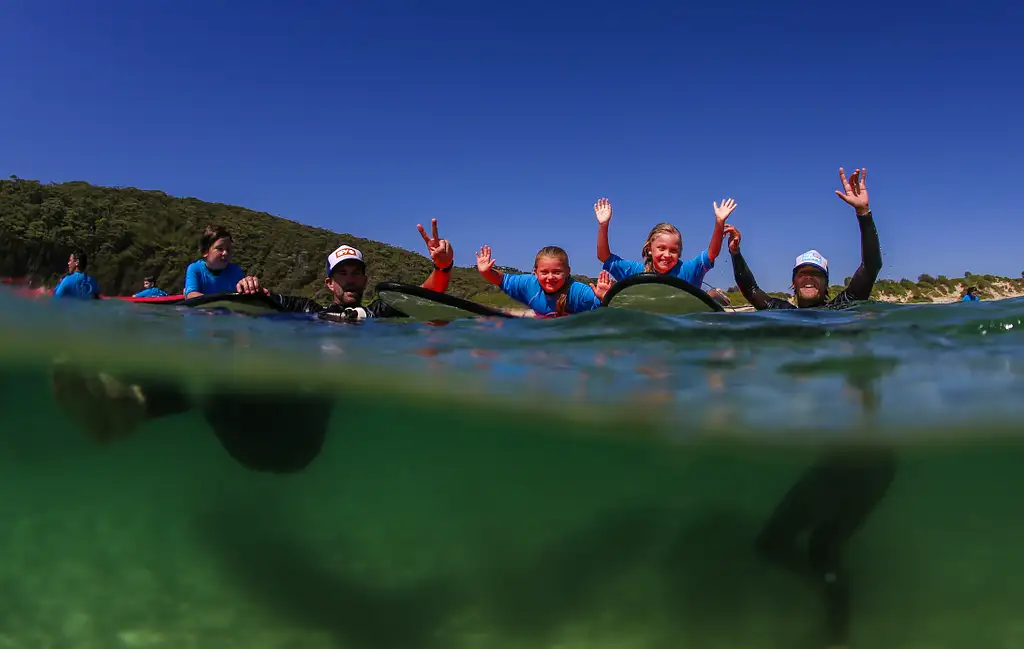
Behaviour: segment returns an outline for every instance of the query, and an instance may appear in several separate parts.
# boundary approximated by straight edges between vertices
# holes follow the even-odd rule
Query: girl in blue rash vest
[[[478,271],[485,280],[498,287],[510,297],[528,306],[539,316],[564,315],[597,309],[601,304],[601,300],[612,283],[610,275],[603,271],[596,285],[588,285],[572,280],[567,252],[556,246],[545,247],[537,253],[533,274],[518,274],[504,273],[494,270],[495,261],[491,256],[491,249],[485,244],[476,255]]]
[[[695,257],[684,262],[680,260],[682,249],[682,238],[678,228],[668,223],[660,223],[652,229],[642,249],[643,262],[624,260],[610,251],[608,229],[612,214],[612,207],[607,199],[602,198],[593,206],[599,225],[597,255],[604,268],[617,281],[636,274],[653,273],[678,277],[696,287],[701,287],[706,273],[713,268],[722,246],[725,222],[737,205],[731,197],[720,205],[713,203],[716,219],[714,231],[708,248]]]
[[[186,274],[185,284],[183,292],[187,299],[201,295],[230,292],[253,293],[268,290],[260,288],[258,277],[248,276],[240,266],[231,262],[233,243],[230,232],[222,226],[208,225],[200,239],[200,250],[203,258],[189,265]]]

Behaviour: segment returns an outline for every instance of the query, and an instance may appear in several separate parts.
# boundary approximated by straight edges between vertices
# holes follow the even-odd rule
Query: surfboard
[[[169,305],[207,310],[219,309],[252,315],[260,315],[281,312],[280,305],[273,299],[262,293],[253,294],[231,293],[206,294],[192,298],[185,298],[183,294],[154,297],[132,297],[128,296],[110,297],[104,299],[115,299],[136,304]]]
[[[177,295],[171,295],[147,297],[121,296],[103,296],[103,299],[114,299],[128,302],[144,304],[174,304],[186,301],[184,295],[179,294]]]
[[[684,315],[693,313],[724,312],[724,308],[702,290],[676,277],[651,274],[638,274],[617,282],[609,289],[602,303],[606,307],[621,308],[665,315]]]
[[[497,309],[474,302],[446,294],[437,292],[418,286],[389,282],[377,283],[375,290],[378,297],[387,304],[414,319],[422,321],[442,321],[465,318],[482,317],[494,317],[509,318],[516,317]]]

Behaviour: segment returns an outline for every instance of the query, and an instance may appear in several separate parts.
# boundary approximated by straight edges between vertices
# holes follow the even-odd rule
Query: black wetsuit
[[[755,547],[761,556],[811,580],[821,589],[825,599],[828,641],[829,645],[845,645],[848,641],[850,600],[848,577],[841,561],[842,548],[884,497],[895,475],[897,463],[891,450],[863,448],[856,451],[838,451],[827,453],[803,474],[784,496],[758,536]],[[878,234],[870,212],[858,217],[861,233],[862,263],[842,292],[831,300],[818,304],[815,308],[840,309],[868,299],[882,264]],[[759,287],[741,254],[732,254],[735,280],[745,298],[758,310],[797,309],[791,302],[769,296]],[[797,539],[806,531],[808,535],[806,550],[798,550]]]
[[[762,557],[812,581],[822,592],[826,604],[827,646],[844,646],[848,643],[850,599],[849,579],[842,561],[842,549],[884,497],[896,473],[895,455],[888,449],[858,448],[827,453],[802,475],[783,497],[756,540],[756,549]],[[800,551],[796,541],[804,532],[808,533],[806,550]]]
[[[271,298],[275,300],[281,307],[283,311],[305,313],[336,314],[343,316],[348,312],[361,312],[363,317],[376,318],[403,318],[409,316],[378,299],[365,306],[349,307],[334,302],[325,308],[311,299],[300,297],[271,294]]]
[[[815,306],[819,308],[834,309],[844,308],[856,302],[870,299],[872,289],[882,265],[882,261],[879,240],[872,213],[868,213],[858,217],[861,233],[862,262],[846,288],[833,299]],[[771,297],[758,287],[753,275],[740,253],[731,254],[736,283],[745,298],[757,310],[792,309],[799,308],[787,300]]]

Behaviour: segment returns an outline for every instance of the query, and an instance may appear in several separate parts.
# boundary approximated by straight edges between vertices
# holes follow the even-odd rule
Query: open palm
[[[601,198],[594,206],[595,215],[599,224],[604,224],[610,222],[612,215],[612,208],[609,200],[605,198]]]
[[[590,285],[595,294],[599,300],[603,300],[607,292],[614,283],[613,277],[606,271],[601,271],[598,277],[596,284],[592,283]]]
[[[492,270],[495,263],[495,261],[491,256],[491,249],[485,245],[476,254],[478,272],[482,273],[486,273]]]

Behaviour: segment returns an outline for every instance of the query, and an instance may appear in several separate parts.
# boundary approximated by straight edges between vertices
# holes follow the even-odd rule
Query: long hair
[[[643,246],[641,256],[644,260],[644,271],[649,273],[654,271],[653,258],[651,254],[651,248],[653,241],[658,235],[665,234],[672,234],[679,237],[680,245],[680,249],[682,246],[682,237],[680,231],[670,223],[663,222],[656,225],[650,232]]]
[[[545,258],[549,258],[556,259],[565,265],[567,275],[562,287],[554,294],[558,296],[556,304],[556,312],[559,316],[567,314],[567,300],[570,286],[573,281],[567,253],[562,248],[555,246],[547,246],[539,251],[535,257],[534,272],[536,272],[537,265],[540,259]]]

